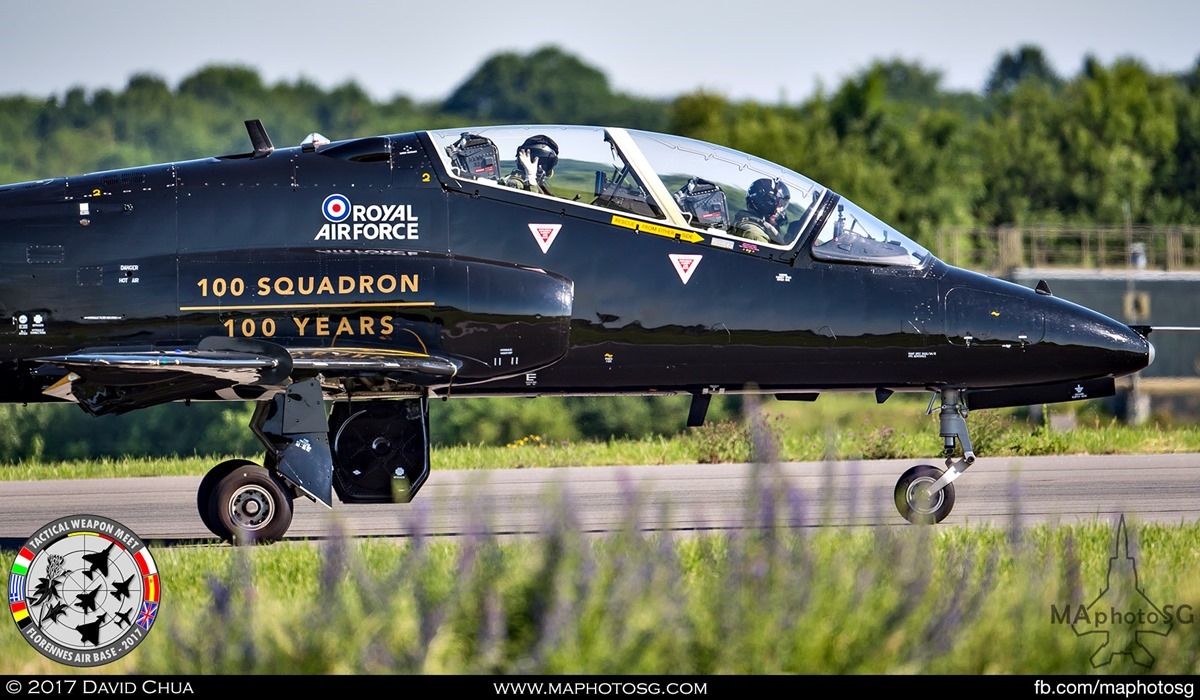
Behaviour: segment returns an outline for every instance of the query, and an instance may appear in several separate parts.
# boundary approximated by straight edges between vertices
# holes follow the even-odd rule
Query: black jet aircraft
[[[97,572],[103,577],[107,577],[108,573],[108,568],[110,553],[115,543],[110,542],[108,546],[98,552],[82,555],[83,560],[91,566],[83,572],[89,581],[92,579]]]
[[[941,522],[954,504],[953,482],[976,460],[965,420],[968,410],[1104,397],[1114,394],[1114,378],[1144,369],[1154,358],[1146,333],[1052,295],[1046,284],[1029,289],[949,265],[845,197],[785,167],[716,145],[632,129],[571,126],[498,126],[403,133],[334,142],[314,133],[296,147],[275,149],[260,122],[249,121],[252,152],[0,186],[0,304],[9,320],[0,343],[1,401],[72,401],[93,415],[115,414],[176,400],[257,401],[250,428],[266,446],[263,465],[237,459],[214,466],[198,488],[199,514],[214,534],[233,541],[271,541],[286,533],[298,494],[322,503],[409,501],[429,476],[429,400],[459,397],[690,394],[689,426],[702,423],[712,394],[754,392],[805,402],[829,391],[932,392],[945,448],[945,466],[920,465],[906,471],[895,486],[896,506],[910,522]]]
[[[130,586],[136,575],[132,574],[123,581],[113,581],[112,583],[113,587],[111,591],[113,594],[115,599],[127,599],[130,595]]]
[[[81,637],[80,644],[90,642],[97,647],[99,643],[99,631],[106,619],[107,615],[102,612],[97,619],[89,623],[84,624],[74,627],[80,633]]]
[[[76,605],[82,612],[86,613],[97,609],[96,598],[102,586],[98,586],[94,589],[76,595]]]

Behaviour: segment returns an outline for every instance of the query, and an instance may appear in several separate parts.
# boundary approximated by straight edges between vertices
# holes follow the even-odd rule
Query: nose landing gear
[[[917,465],[904,472],[899,479],[894,490],[894,500],[900,515],[913,524],[931,524],[940,522],[948,516],[955,502],[953,482],[976,461],[965,418],[968,411],[960,389],[943,389],[940,393],[942,402],[939,411],[940,433],[944,441],[945,470],[931,465]],[[956,446],[961,446],[962,456],[955,460]]]

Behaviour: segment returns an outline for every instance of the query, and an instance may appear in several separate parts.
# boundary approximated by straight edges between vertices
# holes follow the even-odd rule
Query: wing
[[[42,393],[79,404],[92,415],[115,414],[176,400],[215,398],[252,400],[285,388],[294,372],[357,376],[385,376],[412,386],[426,387],[450,384],[462,363],[450,358],[414,352],[370,348],[336,349],[321,348],[288,350],[279,345],[257,340],[217,337],[204,339],[196,347],[165,350],[90,349],[66,355],[34,358],[45,365],[39,372],[65,374]]]

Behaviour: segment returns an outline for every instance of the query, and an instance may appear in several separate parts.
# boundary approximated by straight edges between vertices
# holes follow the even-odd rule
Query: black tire
[[[929,465],[917,465],[904,472],[897,482],[894,493],[895,504],[901,515],[910,522],[916,524],[935,524],[945,519],[952,510],[955,500],[954,484],[948,484],[931,500],[926,497],[922,499],[921,488],[930,486],[945,473],[943,469]]]
[[[216,465],[206,474],[200,483],[197,493],[197,509],[201,519],[207,529],[219,538],[228,541],[231,536],[231,532],[223,531],[213,517],[213,495],[218,482],[235,470],[245,466],[255,466],[253,462],[242,459],[231,459]]]
[[[213,493],[211,517],[220,529],[229,533],[224,539],[237,545],[270,543],[282,538],[292,521],[293,499],[291,491],[266,469],[250,462],[230,472],[217,483]]]

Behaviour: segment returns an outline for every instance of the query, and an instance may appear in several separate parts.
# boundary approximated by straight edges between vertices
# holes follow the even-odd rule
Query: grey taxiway
[[[418,532],[435,536],[455,536],[483,530],[515,535],[542,532],[565,514],[583,531],[602,533],[632,526],[647,530],[698,532],[754,527],[761,524],[764,496],[777,496],[776,520],[792,528],[847,525],[908,526],[892,505],[894,477],[915,462],[908,460],[873,460],[853,462],[585,467],[544,469],[436,470],[415,502],[390,506],[337,504],[333,510],[298,498],[288,539],[322,538],[332,535],[405,537]],[[1143,522],[1188,523],[1200,518],[1200,454],[982,458],[956,483],[958,506],[942,525],[999,525],[1055,523],[1113,522],[1122,515]],[[171,543],[214,541],[196,513],[197,477],[136,478],[0,482],[0,548],[15,548],[40,526],[61,516],[89,513],[116,519],[147,540]]]

